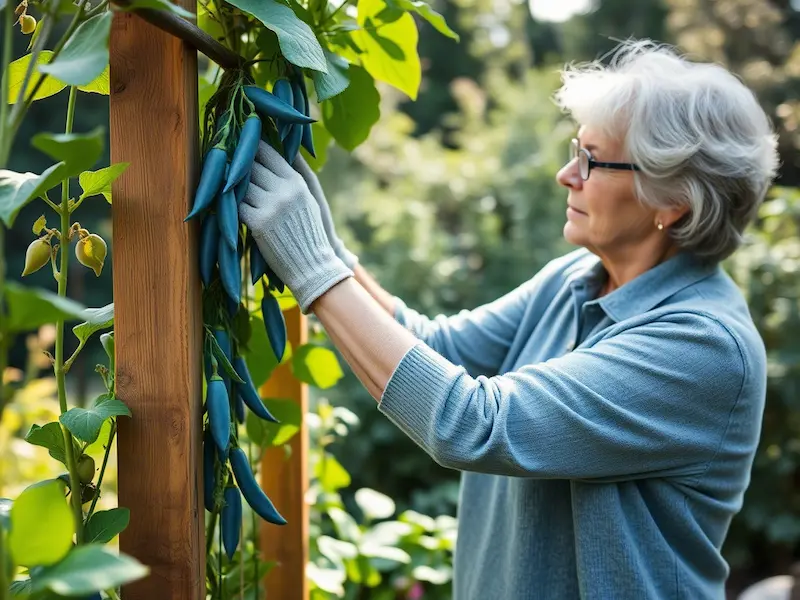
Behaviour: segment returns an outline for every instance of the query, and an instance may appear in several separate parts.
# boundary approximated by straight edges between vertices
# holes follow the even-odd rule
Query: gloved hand
[[[327,237],[318,205],[303,179],[272,146],[261,141],[252,169],[248,190],[239,207],[240,220],[246,224],[266,262],[274,272],[292,291],[303,313],[307,314],[312,303],[337,283],[355,274],[336,254]]]
[[[337,256],[352,270],[354,270],[359,261],[358,257],[347,249],[342,241],[338,236],[336,232],[331,212],[323,190],[316,175],[301,154],[298,153],[294,162],[293,166],[305,181],[319,208],[324,228],[329,241]]]

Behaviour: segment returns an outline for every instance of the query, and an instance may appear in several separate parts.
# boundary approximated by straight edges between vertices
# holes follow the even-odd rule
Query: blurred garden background
[[[565,161],[575,126],[558,112],[550,98],[559,83],[558,68],[566,62],[599,58],[626,37],[648,38],[676,44],[695,59],[716,61],[730,67],[755,91],[780,134],[781,172],[746,245],[725,265],[748,296],[753,315],[770,352],[769,387],[761,444],[743,509],[734,521],[724,550],[731,567],[730,597],[754,580],[786,572],[797,559],[800,536],[800,328],[800,230],[800,0],[532,0],[529,4],[507,0],[437,0],[433,5],[461,37],[459,43],[432,32],[429,24],[419,19],[423,82],[415,102],[384,85],[380,119],[364,144],[351,154],[331,144],[320,177],[333,208],[341,237],[385,288],[425,314],[451,313],[493,300],[528,279],[547,261],[570,249],[561,238],[566,194],[555,182],[555,173]],[[418,597],[449,599],[449,570],[459,473],[440,468],[376,410],[375,403],[341,360],[345,375],[333,387],[312,390],[312,449],[335,457],[331,488],[363,527],[367,516],[359,512],[356,491],[364,487],[392,498],[395,511],[425,530],[403,548],[429,568],[415,571]],[[12,496],[56,468],[45,451],[21,441],[32,424],[58,418],[55,383],[41,350],[53,342],[48,329],[16,342],[10,364],[20,369],[39,360],[41,380],[32,369],[25,390],[4,410],[0,430],[0,496]],[[8,168],[39,173],[51,163],[27,142],[33,132],[63,129],[66,93],[33,104]],[[70,294],[87,306],[103,306],[112,301],[112,266],[109,262],[99,278],[73,260]],[[8,278],[19,278],[39,204],[26,207],[7,237]],[[97,344],[83,353],[71,371],[73,398],[92,399],[102,384],[93,370],[103,351]],[[342,593],[351,598],[395,598],[396,578],[370,579],[366,570],[349,574]],[[85,131],[108,123],[108,97],[89,94],[81,97],[74,130]],[[82,224],[113,244],[110,205],[100,200],[82,209]],[[51,274],[45,269],[27,278],[26,284],[51,288]],[[312,511],[314,536],[327,531],[319,511]],[[29,38],[17,35],[15,56],[22,55]],[[328,550],[337,543],[333,535],[327,537]]]

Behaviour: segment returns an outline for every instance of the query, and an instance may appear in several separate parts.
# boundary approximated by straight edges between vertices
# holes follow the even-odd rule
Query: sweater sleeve
[[[408,352],[392,374],[378,408],[441,465],[455,469],[523,477],[621,480],[655,476],[694,475],[702,472],[718,448],[745,381],[745,359],[733,334],[714,318],[681,312],[625,331],[585,349],[498,376],[474,378],[420,342]]]

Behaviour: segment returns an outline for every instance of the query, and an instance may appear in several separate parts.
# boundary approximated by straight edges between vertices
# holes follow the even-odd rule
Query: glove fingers
[[[267,167],[257,162],[253,162],[250,178],[252,185],[248,187],[248,194],[253,187],[259,188],[263,191],[272,192],[279,190],[286,185],[286,181]]]
[[[294,172],[292,168],[280,154],[268,144],[261,140],[259,144],[255,163],[262,165],[280,177],[287,178],[291,177]]]

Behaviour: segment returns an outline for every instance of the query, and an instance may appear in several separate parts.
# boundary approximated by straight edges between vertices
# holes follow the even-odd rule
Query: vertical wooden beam
[[[264,490],[287,521],[287,525],[279,527],[263,522],[260,531],[263,559],[276,560],[279,564],[266,576],[266,598],[285,600],[309,600],[309,588],[305,573],[305,566],[309,557],[309,513],[305,498],[309,483],[308,476],[308,433],[305,417],[308,410],[308,385],[293,377],[289,365],[285,364],[276,369],[260,391],[262,396],[295,400],[300,406],[303,419],[299,432],[290,440],[291,453],[289,459],[282,448],[270,448],[264,454],[261,467],[261,482]],[[296,306],[284,312],[288,338],[294,349],[308,341],[307,319]]]
[[[132,419],[120,419],[118,445],[119,503],[131,511],[131,523],[119,540],[121,549],[150,567],[150,576],[123,589],[124,600],[205,600],[203,512],[199,463],[202,419],[201,406],[201,346],[202,324],[200,286],[196,265],[197,225],[184,223],[198,173],[198,136],[197,53],[186,44],[128,12],[115,13],[110,42],[110,125],[112,162],[130,162],[130,166],[113,186],[113,252],[117,394],[132,410]],[[186,9],[196,9],[192,0],[179,0]]]

